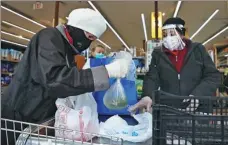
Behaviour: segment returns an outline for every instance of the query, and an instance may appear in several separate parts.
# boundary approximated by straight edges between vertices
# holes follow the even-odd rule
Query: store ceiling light
[[[9,25],[13,27],[15,27],[30,33],[34,34],[36,33],[31,31],[16,25],[5,21],[1,21],[4,23]],[[104,42],[98,39],[98,41],[108,48],[111,49],[111,47]],[[23,37],[21,36],[17,36],[17,38],[23,39]],[[8,33],[6,32],[2,31],[4,32],[2,33]],[[10,33],[11,37],[13,34],[11,35]],[[16,35],[13,36],[16,37]]]
[[[147,36],[147,32],[146,27],[144,14],[142,12],[141,16],[143,28],[145,40],[147,43],[148,39]]]
[[[106,23],[108,26],[113,32],[122,43],[130,52],[130,50],[128,46],[122,39],[119,35],[113,28],[105,18],[104,18],[106,22]],[[102,15],[93,4],[91,1],[88,1],[89,5],[96,11]]]
[[[210,16],[200,27],[190,38],[191,39],[193,39],[205,26],[219,11],[219,9],[218,9],[214,11],[212,15],[210,15]]]
[[[25,45],[14,42],[2,39],[1,40],[1,41],[12,44],[24,47],[28,47]]]
[[[3,6],[0,7],[18,16],[31,22],[35,24],[44,28],[45,28],[47,27],[33,20],[18,13],[10,9]]]
[[[28,41],[30,41],[30,39],[24,38],[24,37],[13,34],[3,31],[0,32],[3,34],[4,34],[14,37]]]
[[[228,30],[228,26],[227,26],[218,32],[213,36],[204,42],[203,45],[207,44],[207,43],[219,35],[227,30]]]
[[[182,1],[178,1],[177,4],[173,17],[177,17],[177,15],[179,11]]]
[[[27,29],[26,29],[14,24],[10,23],[6,21],[3,21],[1,22],[10,26],[14,27],[27,32],[33,34],[34,34],[36,33],[31,31]]]
[[[24,16],[18,13],[3,6],[1,6],[2,8],[21,17],[34,23],[35,24],[36,24],[44,28],[45,28],[47,27],[39,23]],[[36,33],[29,30],[16,25],[5,21],[1,21],[4,23],[17,28],[33,34],[34,34]],[[28,41],[30,41],[30,40],[21,36],[18,36],[7,32],[1,31],[2,33],[8,35],[21,39]],[[111,47],[99,39],[97,40],[108,48],[111,49]],[[68,17],[65,18],[68,19]]]
[[[103,45],[109,49],[111,49],[111,47],[101,40],[99,39],[96,40],[98,41],[103,44]]]

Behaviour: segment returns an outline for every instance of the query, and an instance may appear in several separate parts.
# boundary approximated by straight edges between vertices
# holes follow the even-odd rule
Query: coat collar
[[[186,45],[186,49],[188,49],[188,51],[185,57],[184,61],[184,65],[186,64],[189,59],[189,56],[190,58],[192,52],[193,52],[194,49],[196,49],[196,46],[194,46],[192,41],[188,39],[187,40],[186,38],[182,40],[184,41]],[[169,59],[167,55],[166,56],[167,51],[167,50],[163,45],[162,49],[159,50],[159,53],[162,58],[170,65],[175,69],[175,68],[172,63]],[[166,53],[164,53],[165,51]]]
[[[66,35],[70,33],[66,32],[66,30],[64,29],[66,29],[64,25],[59,25],[57,26],[56,27],[56,28],[62,35],[65,39],[65,41],[66,39],[68,43],[77,54],[80,54],[78,50],[73,46],[71,41],[74,41],[70,39],[72,39],[72,38]]]

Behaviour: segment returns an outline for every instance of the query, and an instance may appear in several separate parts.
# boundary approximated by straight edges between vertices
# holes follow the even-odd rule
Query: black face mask
[[[86,36],[83,30],[80,29],[75,27],[69,26],[68,25],[66,26],[69,33],[73,40],[73,45],[80,53],[87,49],[90,45],[92,42],[92,40],[89,40]]]

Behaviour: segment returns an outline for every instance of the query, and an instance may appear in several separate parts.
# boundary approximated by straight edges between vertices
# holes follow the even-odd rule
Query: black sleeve
[[[105,67],[97,67],[92,69],[78,70],[76,66],[74,67],[68,67],[66,59],[65,49],[66,49],[63,42],[62,37],[56,36],[56,34],[51,34],[44,32],[40,34],[39,39],[37,44],[38,48],[38,65],[41,71],[40,71],[43,82],[48,90],[48,96],[58,98],[63,97],[67,97],[69,96],[82,94],[88,92],[107,89],[109,86],[109,82],[108,75],[107,71]]]
[[[159,78],[158,69],[157,71],[156,57],[156,53],[153,52],[152,54],[152,58],[151,63],[149,66],[149,70],[146,74],[144,78],[143,86],[143,90],[142,97],[148,96],[152,98],[153,92],[158,89],[160,80]]]
[[[202,96],[211,96],[215,94],[217,89],[221,83],[221,75],[217,69],[216,68],[214,63],[203,45],[200,44],[198,48],[202,55],[204,68],[203,69],[203,76],[200,83],[199,84],[192,92],[191,95]]]
[[[228,86],[228,76],[225,76],[225,78],[223,82],[223,83],[227,88]]]

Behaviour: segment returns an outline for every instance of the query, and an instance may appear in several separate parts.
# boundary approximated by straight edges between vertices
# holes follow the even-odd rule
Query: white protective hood
[[[87,8],[79,8],[81,9],[76,9],[72,11],[69,15],[68,19],[68,23],[67,24],[71,26],[79,28],[92,34],[98,38],[104,33],[107,27],[105,20],[101,14],[91,9]]]

